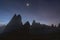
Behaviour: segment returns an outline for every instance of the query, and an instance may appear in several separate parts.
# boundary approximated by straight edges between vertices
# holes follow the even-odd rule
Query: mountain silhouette
[[[24,25],[24,32],[30,32],[30,29],[29,31],[30,27],[30,23],[27,21]]]
[[[18,15],[15,14],[7,25],[4,31],[4,32],[8,32],[13,31],[20,30],[21,27],[22,29],[22,22],[21,17],[22,16]]]
[[[7,25],[6,25],[4,30],[2,34],[0,34],[0,39],[3,38],[4,40],[8,40],[12,39],[13,40],[17,39],[18,40],[18,39],[21,40],[36,40],[34,39],[39,40],[37,39],[42,40],[51,40],[60,39],[60,25],[59,23],[58,27],[54,26],[53,24],[50,26],[43,24],[37,23],[34,19],[31,26],[30,23],[27,21],[23,26],[22,21],[21,15],[17,15],[15,14]]]
[[[15,14],[7,25],[4,30],[2,34],[1,35],[2,38],[6,39],[10,39],[10,38],[14,39],[18,39],[23,40],[21,39],[25,40],[29,40],[30,38],[30,23],[27,21],[23,26],[22,21],[22,20],[20,15],[17,15]]]

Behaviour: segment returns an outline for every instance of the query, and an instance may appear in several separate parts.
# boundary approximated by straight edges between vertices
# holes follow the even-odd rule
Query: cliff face
[[[14,30],[20,30],[21,26],[22,28],[22,23],[21,16],[20,15],[16,15],[16,13],[7,25],[4,31],[7,32]]]

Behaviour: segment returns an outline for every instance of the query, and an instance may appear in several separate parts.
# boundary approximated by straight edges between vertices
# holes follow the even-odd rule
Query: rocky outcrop
[[[8,32],[17,30],[21,30],[19,29],[22,28],[22,22],[21,17],[22,16],[18,15],[15,14],[7,25],[4,31],[4,32]]]

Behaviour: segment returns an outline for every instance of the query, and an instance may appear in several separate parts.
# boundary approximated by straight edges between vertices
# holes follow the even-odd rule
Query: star
[[[26,3],[27,8],[29,6],[31,5],[28,3]]]

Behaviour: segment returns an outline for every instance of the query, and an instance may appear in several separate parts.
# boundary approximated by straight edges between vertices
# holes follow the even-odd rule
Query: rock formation
[[[18,30],[20,30],[22,27],[22,22],[21,17],[22,16],[18,15],[15,14],[7,25],[4,31],[7,32],[9,32],[13,30],[13,31]]]

